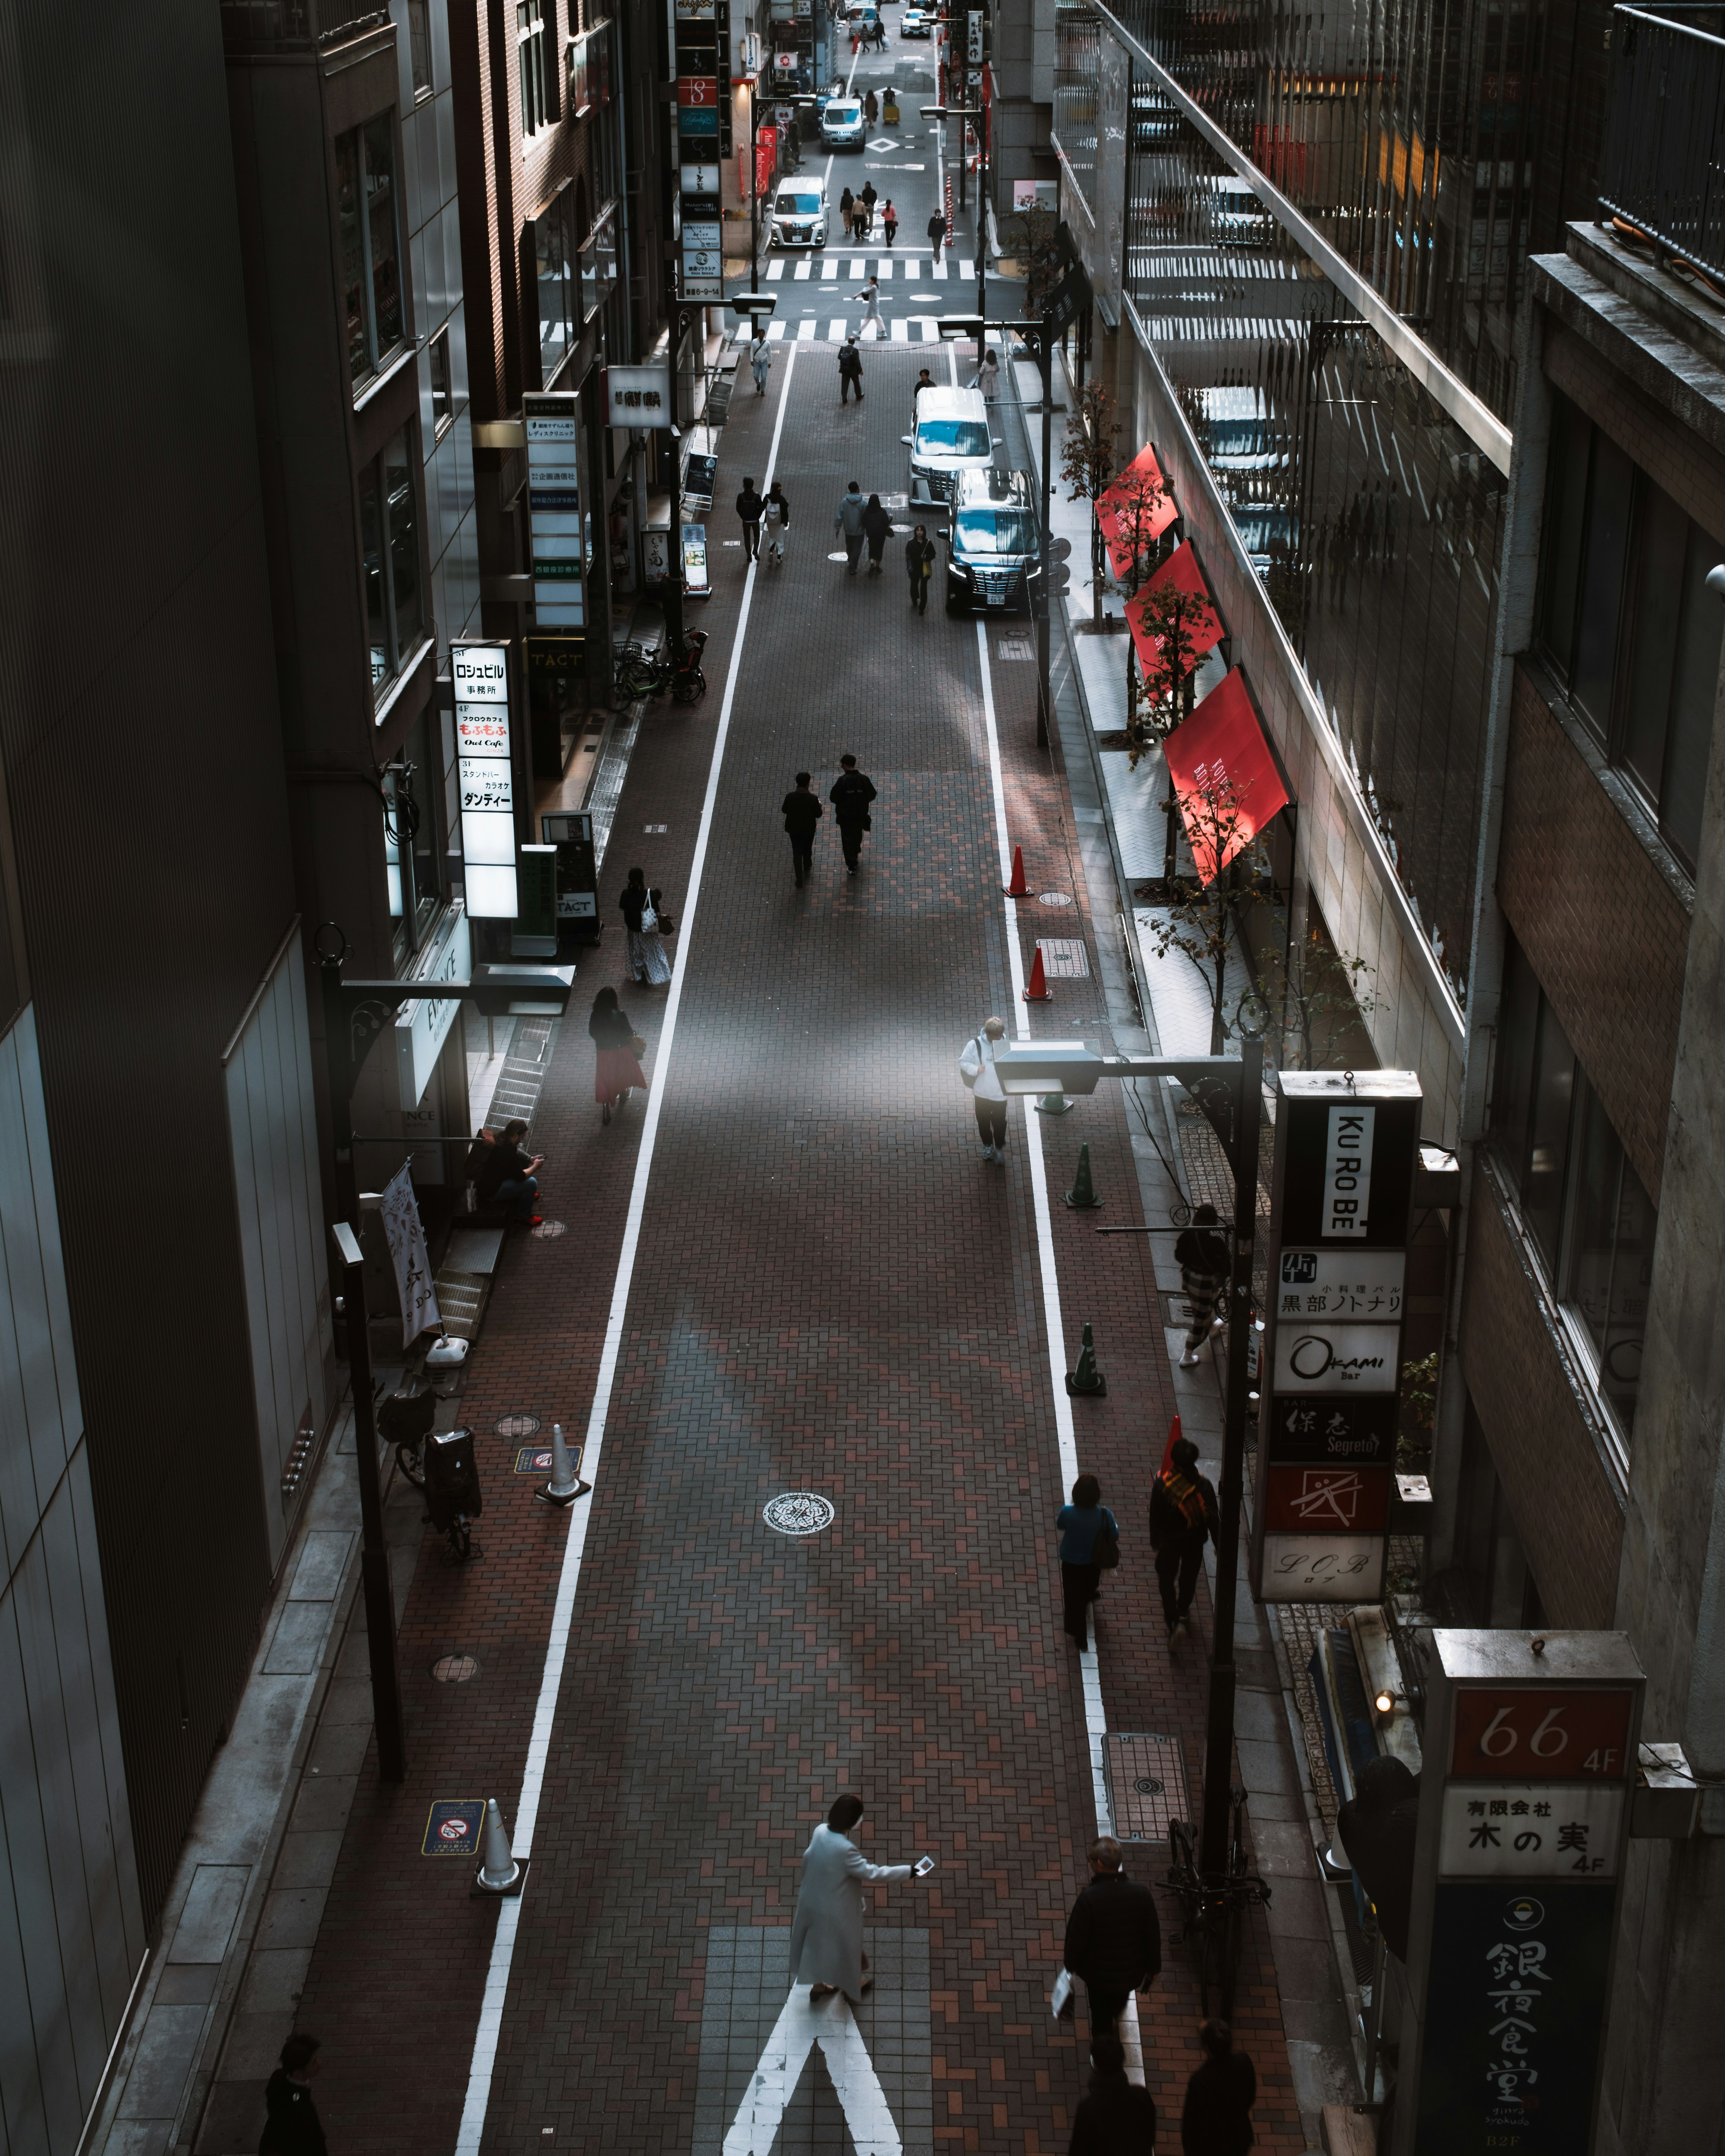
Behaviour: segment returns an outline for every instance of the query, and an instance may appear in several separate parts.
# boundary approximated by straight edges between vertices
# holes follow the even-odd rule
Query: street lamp
[[[986,108],[948,104],[921,106],[922,116],[957,120],[961,123],[960,151],[961,175],[964,161],[962,123],[975,121],[978,123],[979,166],[977,210],[978,227],[976,251],[977,306],[978,314],[986,314],[985,295],[988,150]]]
[[[745,78],[750,101],[750,186],[752,246],[750,268],[750,293],[758,293],[758,181],[757,135],[758,126],[757,78],[752,75]],[[818,100],[811,95],[798,95],[786,98],[774,97],[774,104],[798,110],[812,109]]]
[[[405,1780],[405,1759],[399,1686],[395,1658],[395,1624],[383,1525],[362,1253],[358,1240],[359,1192],[353,1160],[352,1096],[357,1076],[372,1045],[403,1002],[473,998],[485,1015],[563,1014],[573,989],[573,967],[480,965],[470,980],[405,981],[382,979],[343,981],[348,942],[336,923],[320,926],[314,943],[320,960],[330,1122],[333,1138],[338,1219],[331,1228],[345,1313],[362,1524],[362,1578],[380,1778],[388,1783]]]
[[[1235,1194],[1223,1460],[1219,1495],[1220,1532],[1217,1540],[1199,1852],[1199,1871],[1220,1876],[1227,1867],[1236,1674],[1234,1660],[1235,1606],[1248,1412],[1247,1368],[1255,1218],[1263,1053],[1261,1037],[1242,1028],[1240,1057],[1164,1058],[1106,1055],[1080,1045],[1029,1042],[996,1048],[993,1067],[1007,1095],[1091,1094],[1101,1078],[1176,1077],[1201,1103],[1231,1095]]]

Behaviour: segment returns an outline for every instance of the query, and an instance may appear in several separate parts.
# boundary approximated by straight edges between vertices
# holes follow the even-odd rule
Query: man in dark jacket
[[[856,757],[848,753],[841,757],[841,773],[829,794],[839,824],[847,869],[855,875],[865,831],[870,827],[869,808],[877,793],[871,782],[858,770]]]
[[[868,543],[870,574],[880,574],[885,545],[892,531],[891,515],[881,503],[878,494],[870,494],[865,508],[862,521],[863,530]]]
[[[782,807],[785,826],[792,844],[796,886],[800,888],[812,871],[812,845],[817,824],[824,813],[821,803],[811,789],[811,774],[806,771],[797,773],[794,790],[784,798]]]
[[[1112,1836],[1102,1836],[1091,1846],[1090,1862],[1092,1877],[1078,1897],[1068,1917],[1063,1962],[1069,1973],[1086,1983],[1092,2032],[1112,2033],[1132,1991],[1147,1989],[1162,1967],[1159,1926],[1150,1888],[1125,1877],[1120,1845]]]
[[[1249,2056],[1234,2049],[1232,2032],[1227,2022],[1212,2020],[1202,2023],[1199,2038],[1206,2056],[1189,2078],[1181,2121],[1181,2143],[1183,2156],[1245,2156],[1255,2143],[1250,2116],[1256,2095],[1255,2071]]]
[[[946,220],[937,208],[931,215],[927,228],[927,235],[932,244],[933,262],[937,264],[942,260],[941,249],[946,236]]]
[[[910,601],[921,614],[926,614],[933,564],[937,557],[935,546],[927,537],[926,526],[917,524],[906,546],[906,557],[910,584]]]
[[[841,385],[841,405],[847,402],[853,388],[858,402],[863,399],[863,372],[860,349],[854,336],[841,347],[839,356],[839,367]]]
[[[1097,2032],[1091,2038],[1089,2092],[1076,2107],[1068,2156],[1153,2156],[1156,2126],[1155,2106],[1147,2087],[1130,2082],[1126,2071],[1124,2051],[1117,2035]]]
[[[1183,1368],[1197,1364],[1199,1348],[1210,1336],[1225,1329],[1225,1303],[1232,1263],[1227,1240],[1219,1231],[1216,1208],[1208,1204],[1199,1205],[1193,1213],[1192,1224],[1176,1239],[1175,1257],[1181,1268],[1183,1291],[1188,1299],[1190,1315],[1184,1350],[1180,1359]]]
[[[1190,1440],[1177,1439],[1170,1450],[1169,1464],[1152,1485],[1149,1531],[1169,1645],[1189,1630],[1189,1618],[1206,1540],[1216,1538],[1219,1525],[1218,1502],[1214,1485],[1196,1471],[1198,1449]]]
[[[855,577],[862,551],[865,532],[865,519],[868,506],[860,490],[859,483],[853,480],[834,513],[834,534],[843,539],[847,557],[847,574]]]
[[[316,2070],[319,2039],[309,2035],[290,2035],[280,2053],[280,2065],[265,2086],[266,2122],[259,2145],[259,2156],[326,2156],[326,2144],[308,2083]]]
[[[761,523],[764,505],[752,477],[745,477],[742,490],[737,497],[736,508],[742,529],[746,560],[755,560],[758,557]]]
[[[1420,1779],[1399,1759],[1385,1754],[1365,1762],[1355,1779],[1355,1794],[1340,1807],[1337,1821],[1337,1839],[1374,1909],[1385,1944],[1398,1958],[1405,1961],[1409,1948],[1414,1847],[1418,1823]]]

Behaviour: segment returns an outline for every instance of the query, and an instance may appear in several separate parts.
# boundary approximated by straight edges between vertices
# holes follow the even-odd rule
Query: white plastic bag
[[[1071,2005],[1073,1995],[1073,1982],[1070,1973],[1063,1967],[1056,1979],[1051,1995],[1050,2005],[1052,2017],[1058,2021],[1065,2015]]]

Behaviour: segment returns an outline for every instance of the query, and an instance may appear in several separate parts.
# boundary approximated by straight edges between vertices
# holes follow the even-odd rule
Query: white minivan
[[[865,136],[862,103],[855,97],[847,96],[829,101],[820,116],[823,138],[830,149],[863,147]]]
[[[827,203],[820,185],[791,182],[779,186],[772,210],[771,236],[773,244],[782,248],[793,245],[824,246],[828,237]]]
[[[968,470],[988,470],[993,463],[993,445],[985,401],[980,390],[937,387],[924,389],[917,399],[915,429],[909,439],[912,508],[918,499],[951,501],[958,475]]]

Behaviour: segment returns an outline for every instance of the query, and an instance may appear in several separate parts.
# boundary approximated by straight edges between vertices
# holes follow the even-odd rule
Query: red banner
[[[771,190],[777,166],[777,127],[763,127],[758,130],[757,138],[755,190],[757,195],[764,196]]]
[[[1149,595],[1172,586],[1203,603],[1200,612],[1188,624],[1189,654],[1187,664],[1181,670],[1183,677],[1224,634],[1221,622],[1214,612],[1193,546],[1184,542],[1147,582],[1142,591],[1123,608],[1146,680],[1150,681],[1160,668],[1162,638],[1144,627]]]
[[[1206,885],[1264,829],[1289,798],[1237,666],[1198,706],[1191,716],[1169,733],[1163,745],[1172,786],[1180,805],[1196,868]],[[1215,814],[1206,813],[1220,790],[1223,798]]]
[[[1132,566],[1132,537],[1135,501],[1141,492],[1147,499],[1153,486],[1163,489],[1154,509],[1137,516],[1140,547],[1159,539],[1178,516],[1178,511],[1167,486],[1152,448],[1147,444],[1097,499],[1095,515],[1107,546],[1108,556],[1117,578],[1126,576]]]

